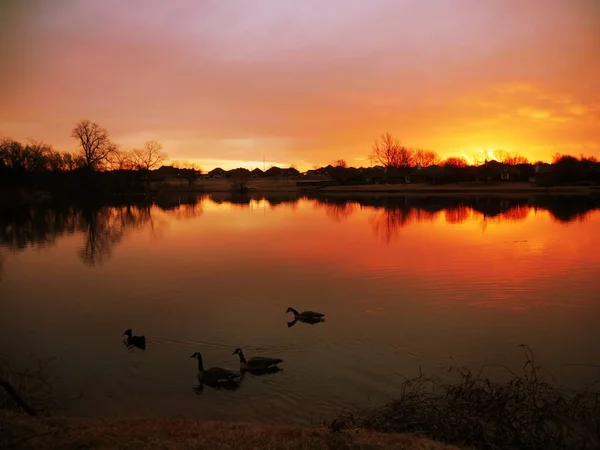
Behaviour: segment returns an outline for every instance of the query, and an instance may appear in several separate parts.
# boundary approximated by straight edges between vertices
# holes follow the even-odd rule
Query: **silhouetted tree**
[[[144,170],[147,171],[155,169],[167,159],[167,154],[162,151],[163,147],[159,142],[151,140],[145,143],[143,149],[134,149],[132,153],[133,164],[140,170]]]
[[[333,161],[331,165],[335,167],[338,167],[347,168],[348,166],[347,162],[343,159],[339,159],[334,161]]]
[[[229,171],[228,175],[231,181],[231,190],[238,192],[244,192],[248,189],[247,185],[251,178],[251,174],[249,170],[244,168],[237,168]]]
[[[442,165],[445,167],[454,168],[466,168],[469,166],[468,163],[464,157],[449,157],[444,161]]]
[[[442,164],[445,169],[451,174],[457,184],[466,177],[468,171],[469,165],[464,157],[448,157]]]
[[[577,181],[585,178],[586,171],[586,164],[582,162],[572,155],[564,155],[556,153],[553,158],[553,172],[558,182],[565,183]]]
[[[502,157],[501,162],[508,165],[515,166],[521,164],[529,164],[529,160],[527,158],[516,153],[507,153]]]
[[[422,167],[426,167],[440,164],[441,160],[440,156],[434,151],[423,150],[418,148],[414,153],[413,160],[415,165],[418,165]]]
[[[117,149],[117,146],[109,139],[109,135],[107,130],[96,123],[86,119],[78,122],[72,132],[72,137],[78,140],[85,167],[92,170],[96,170],[103,169],[109,158]]]
[[[389,167],[393,168],[410,167],[414,162],[414,151],[400,144],[399,140],[395,138],[389,133],[383,133],[380,138],[375,141],[373,145],[371,157],[378,163],[387,168]]]
[[[109,158],[110,164],[111,169],[116,170],[134,170],[138,168],[138,167],[134,161],[134,155],[132,151],[115,150]]]

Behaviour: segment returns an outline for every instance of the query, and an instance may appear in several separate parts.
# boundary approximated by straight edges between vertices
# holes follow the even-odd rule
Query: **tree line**
[[[388,133],[383,133],[373,144],[372,151],[369,156],[375,163],[384,167],[401,168],[426,167],[436,165],[444,167],[454,167],[465,168],[471,165],[466,158],[453,156],[444,160],[434,151],[411,148],[402,145],[399,140]],[[497,161],[510,166],[525,165],[532,164],[527,158],[519,154],[496,150],[494,154]],[[587,157],[582,154],[579,158],[569,155],[558,154],[553,155],[552,164],[557,164],[569,160],[577,160],[584,163],[597,164],[599,160],[593,156]],[[473,166],[483,165],[486,161],[484,156],[473,155]],[[333,165],[347,167],[346,163],[343,159],[335,161]],[[539,161],[534,164],[544,164]]]
[[[79,121],[71,131],[71,136],[77,142],[78,150],[74,152],[56,150],[50,145],[39,141],[31,140],[24,144],[10,138],[0,139],[0,174],[12,174],[14,178],[23,175],[46,172],[93,171],[135,171],[146,172],[159,168],[168,158],[161,143],[154,140],[146,141],[141,149],[123,150],[119,145],[112,141],[106,128],[92,121],[85,119]],[[488,161],[475,157],[472,165],[463,157],[449,157],[443,160],[436,151],[407,147],[389,133],[383,133],[373,144],[369,157],[372,165],[398,169],[437,166],[457,170],[480,166]],[[598,160],[594,157],[586,157],[582,155],[578,158],[570,155],[555,154],[551,163],[565,172],[577,172],[583,166],[598,166]],[[532,165],[527,158],[518,154],[496,151],[495,156],[501,163],[511,166]],[[200,168],[188,162],[175,162],[171,164],[181,169],[191,169],[200,174]],[[328,167],[350,169],[345,159],[339,159],[332,162]]]
[[[127,170],[148,171],[157,168],[167,159],[167,155],[163,150],[162,144],[154,140],[146,141],[142,148],[136,148],[128,151],[120,149],[118,145],[111,140],[108,131],[98,124],[89,120],[80,120],[73,129],[71,135],[77,142],[79,148],[76,152],[62,151],[55,150],[52,145],[30,139],[27,143],[22,143],[11,138],[6,137],[0,140],[0,169],[26,173],[37,173],[47,171],[73,171],[78,169],[95,171],[114,170]]]

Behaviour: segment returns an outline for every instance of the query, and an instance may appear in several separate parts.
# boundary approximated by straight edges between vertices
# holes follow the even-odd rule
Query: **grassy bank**
[[[5,412],[0,414],[0,448],[23,449],[114,449],[118,448],[137,449],[283,449],[366,449],[449,450],[457,448],[410,435],[383,434],[365,430],[353,430],[335,433],[322,428],[310,428],[241,423],[179,420],[129,419],[33,418]]]
[[[525,351],[525,363],[521,372],[514,372],[507,367],[495,366],[495,370],[504,369],[508,378],[502,382],[493,381],[484,374],[486,367],[475,373],[465,368],[450,368],[457,376],[453,382],[423,375],[413,378],[404,378],[399,387],[396,400],[379,408],[344,412],[330,426],[336,430],[360,428],[386,433],[413,433],[441,441],[482,449],[499,450],[513,450],[517,449],[542,450],[564,449],[597,450],[600,446],[600,378],[585,389],[574,391],[562,387],[553,376],[536,365],[533,354],[528,347],[522,346]],[[598,370],[599,366],[588,366],[593,370]]]

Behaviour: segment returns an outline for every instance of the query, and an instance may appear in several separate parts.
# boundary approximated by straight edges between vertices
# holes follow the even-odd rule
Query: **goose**
[[[137,347],[141,349],[145,349],[146,341],[146,339],[144,335],[138,336],[132,335],[132,329],[128,329],[122,334],[128,337],[127,338],[126,345],[130,347],[133,346]]]
[[[230,382],[241,376],[239,373],[218,367],[213,367],[209,369],[204,370],[203,360],[201,355],[198,351],[189,357],[198,359],[198,374],[197,374],[199,382],[201,383],[205,382],[206,384],[223,383]]]
[[[324,314],[312,311],[305,311],[301,313],[294,309],[295,308],[288,307],[286,313],[291,312],[295,315],[294,316],[295,320],[310,322],[316,322],[322,320]]]
[[[280,359],[265,357],[253,357],[247,360],[246,359],[241,349],[237,348],[231,355],[239,355],[240,362],[240,366],[241,370],[252,371],[266,371],[271,369],[275,369],[277,365],[284,360]]]

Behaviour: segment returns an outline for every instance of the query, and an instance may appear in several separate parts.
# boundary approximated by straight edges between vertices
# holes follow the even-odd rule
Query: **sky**
[[[534,160],[550,160],[554,152],[600,156],[600,0],[333,0],[127,0],[5,0],[0,3],[0,136],[41,140],[63,150],[75,150],[77,145],[70,132],[78,119],[90,119],[107,128],[113,140],[124,149],[139,147],[148,139],[160,140],[171,159],[192,161],[209,170],[214,167],[260,167],[275,164],[306,169],[342,158],[352,165],[370,165],[371,144],[383,132],[391,132],[406,146],[437,151],[442,156],[475,156],[500,150],[518,153]]]

